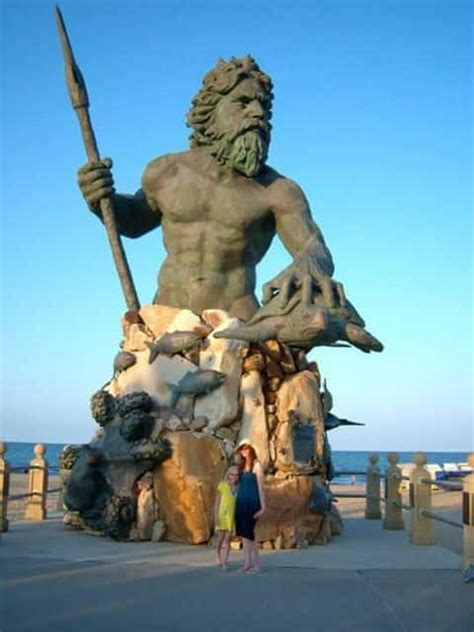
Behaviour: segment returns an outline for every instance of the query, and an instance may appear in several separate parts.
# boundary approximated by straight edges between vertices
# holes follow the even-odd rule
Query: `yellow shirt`
[[[235,530],[235,508],[236,498],[232,492],[229,483],[226,481],[221,481],[218,486],[217,490],[220,495],[220,500],[215,528],[221,530],[232,532]]]

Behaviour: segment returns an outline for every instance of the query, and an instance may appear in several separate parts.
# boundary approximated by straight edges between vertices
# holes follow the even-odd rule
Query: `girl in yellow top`
[[[231,466],[226,473],[225,479],[219,483],[217,489],[214,514],[215,514],[216,549],[217,563],[220,567],[226,569],[229,555],[230,543],[230,538],[235,529],[235,506],[239,475],[239,471],[237,466]]]

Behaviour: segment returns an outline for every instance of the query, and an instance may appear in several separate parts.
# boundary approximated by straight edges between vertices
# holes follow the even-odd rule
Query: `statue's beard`
[[[267,159],[268,149],[268,136],[260,130],[250,129],[241,133],[232,138],[227,135],[216,141],[210,146],[211,153],[220,163],[240,172],[248,177],[252,177],[258,174]]]
[[[232,144],[229,156],[229,162],[232,167],[248,177],[252,177],[258,174],[266,161],[268,145],[265,144],[259,132],[249,131],[238,136]]]

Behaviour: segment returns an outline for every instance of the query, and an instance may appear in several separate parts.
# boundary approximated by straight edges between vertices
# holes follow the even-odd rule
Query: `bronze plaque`
[[[314,459],[315,441],[315,427],[309,424],[293,424],[292,429],[293,457],[295,462],[310,462]]]

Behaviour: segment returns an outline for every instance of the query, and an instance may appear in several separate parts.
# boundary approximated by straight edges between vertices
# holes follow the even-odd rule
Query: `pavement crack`
[[[375,583],[371,581],[369,577],[364,573],[364,570],[357,570],[357,574],[361,576],[370,592],[376,597],[378,601],[400,631],[401,632],[408,632],[408,629],[397,615],[395,610],[387,600],[384,595],[382,591],[377,588]]]

